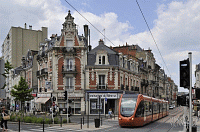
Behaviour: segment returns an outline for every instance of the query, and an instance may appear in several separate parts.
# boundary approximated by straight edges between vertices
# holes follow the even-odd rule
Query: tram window
[[[147,116],[151,114],[149,111],[150,108],[149,107],[150,102],[146,101],[145,102],[145,115]]]
[[[144,115],[144,103],[145,102],[141,101],[137,109],[135,117],[143,117]]]
[[[153,109],[153,113],[157,113],[158,112],[157,103],[158,102],[154,102]]]
[[[152,106],[150,101],[149,103],[149,110],[151,113],[152,110]]]

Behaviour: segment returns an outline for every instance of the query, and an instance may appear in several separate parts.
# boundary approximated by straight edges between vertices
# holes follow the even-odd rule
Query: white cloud
[[[199,50],[200,52],[200,33],[199,35],[200,27],[200,1],[190,0],[186,2],[172,2],[167,5],[160,5],[157,10],[158,18],[154,22],[154,26],[151,30],[158,46],[165,60],[172,77],[177,85],[179,85],[179,73],[178,75],[179,67],[179,61],[187,58],[189,50],[193,52],[193,65],[200,63],[198,57],[200,55]],[[48,27],[49,31],[49,36],[52,34],[60,34],[63,23],[68,12],[68,8],[63,6],[60,0],[12,0],[6,1],[0,0],[1,3],[0,8],[0,18],[1,16],[0,25],[1,28],[0,33],[0,41],[2,45],[2,43],[11,26],[19,26],[23,27],[24,23],[26,23],[33,26],[33,29],[38,30],[43,26]],[[110,12],[102,14],[98,16],[92,13],[88,12],[80,11],[82,15],[88,19],[91,23],[103,33],[103,29],[105,28],[105,34],[116,46],[125,44],[126,41],[129,44],[138,44],[142,48],[147,49],[150,47],[156,59],[156,62],[163,67],[164,65],[156,47],[149,31],[142,32],[137,34],[130,34],[130,28],[132,31],[133,28],[129,22],[120,22],[116,13]],[[91,43],[93,47],[98,46],[98,40],[104,38],[101,34],[97,31],[86,21],[76,12],[72,12],[72,14],[75,19],[75,23],[80,26],[78,28],[80,36],[83,32],[83,25],[88,24],[90,29],[91,37]],[[107,39],[105,43],[109,46],[112,45]],[[82,4],[88,3],[84,1]],[[167,72],[166,67],[165,70]]]

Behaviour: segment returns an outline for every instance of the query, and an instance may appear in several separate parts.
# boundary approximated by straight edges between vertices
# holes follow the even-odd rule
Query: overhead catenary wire
[[[136,2],[142,15],[145,22],[152,37],[154,42],[161,57],[163,61],[168,72],[171,78],[171,75],[167,66],[161,53],[156,42],[154,37],[148,24],[143,13],[137,0],[136,1]]]
[[[111,45],[112,43],[115,47],[115,44],[109,39],[97,28],[85,17],[73,6],[66,0],[65,0],[77,13],[78,11],[78,14],[82,16],[91,26],[97,30],[100,34],[104,36],[104,38],[108,40],[110,43],[111,41]],[[105,40],[104,39],[104,41],[105,41]]]

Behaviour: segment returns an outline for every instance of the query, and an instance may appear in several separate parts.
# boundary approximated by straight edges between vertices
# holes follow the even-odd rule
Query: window
[[[67,47],[73,47],[74,45],[72,40],[68,40],[66,41],[67,43]]]
[[[66,66],[65,67],[67,71],[72,70],[73,70],[73,59],[72,58],[68,58],[67,60],[66,58]]]
[[[135,117],[144,117],[144,101],[141,101],[138,107],[136,112]]]
[[[103,56],[99,55],[99,64],[105,65],[105,56]]]
[[[99,75],[99,89],[105,89],[105,75]]]
[[[66,80],[66,90],[71,91],[73,91],[74,88],[73,83],[73,78],[71,77],[67,77]]]

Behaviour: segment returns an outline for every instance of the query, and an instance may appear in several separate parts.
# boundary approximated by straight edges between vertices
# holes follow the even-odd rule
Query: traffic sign
[[[55,102],[53,102],[53,106],[55,106]]]

